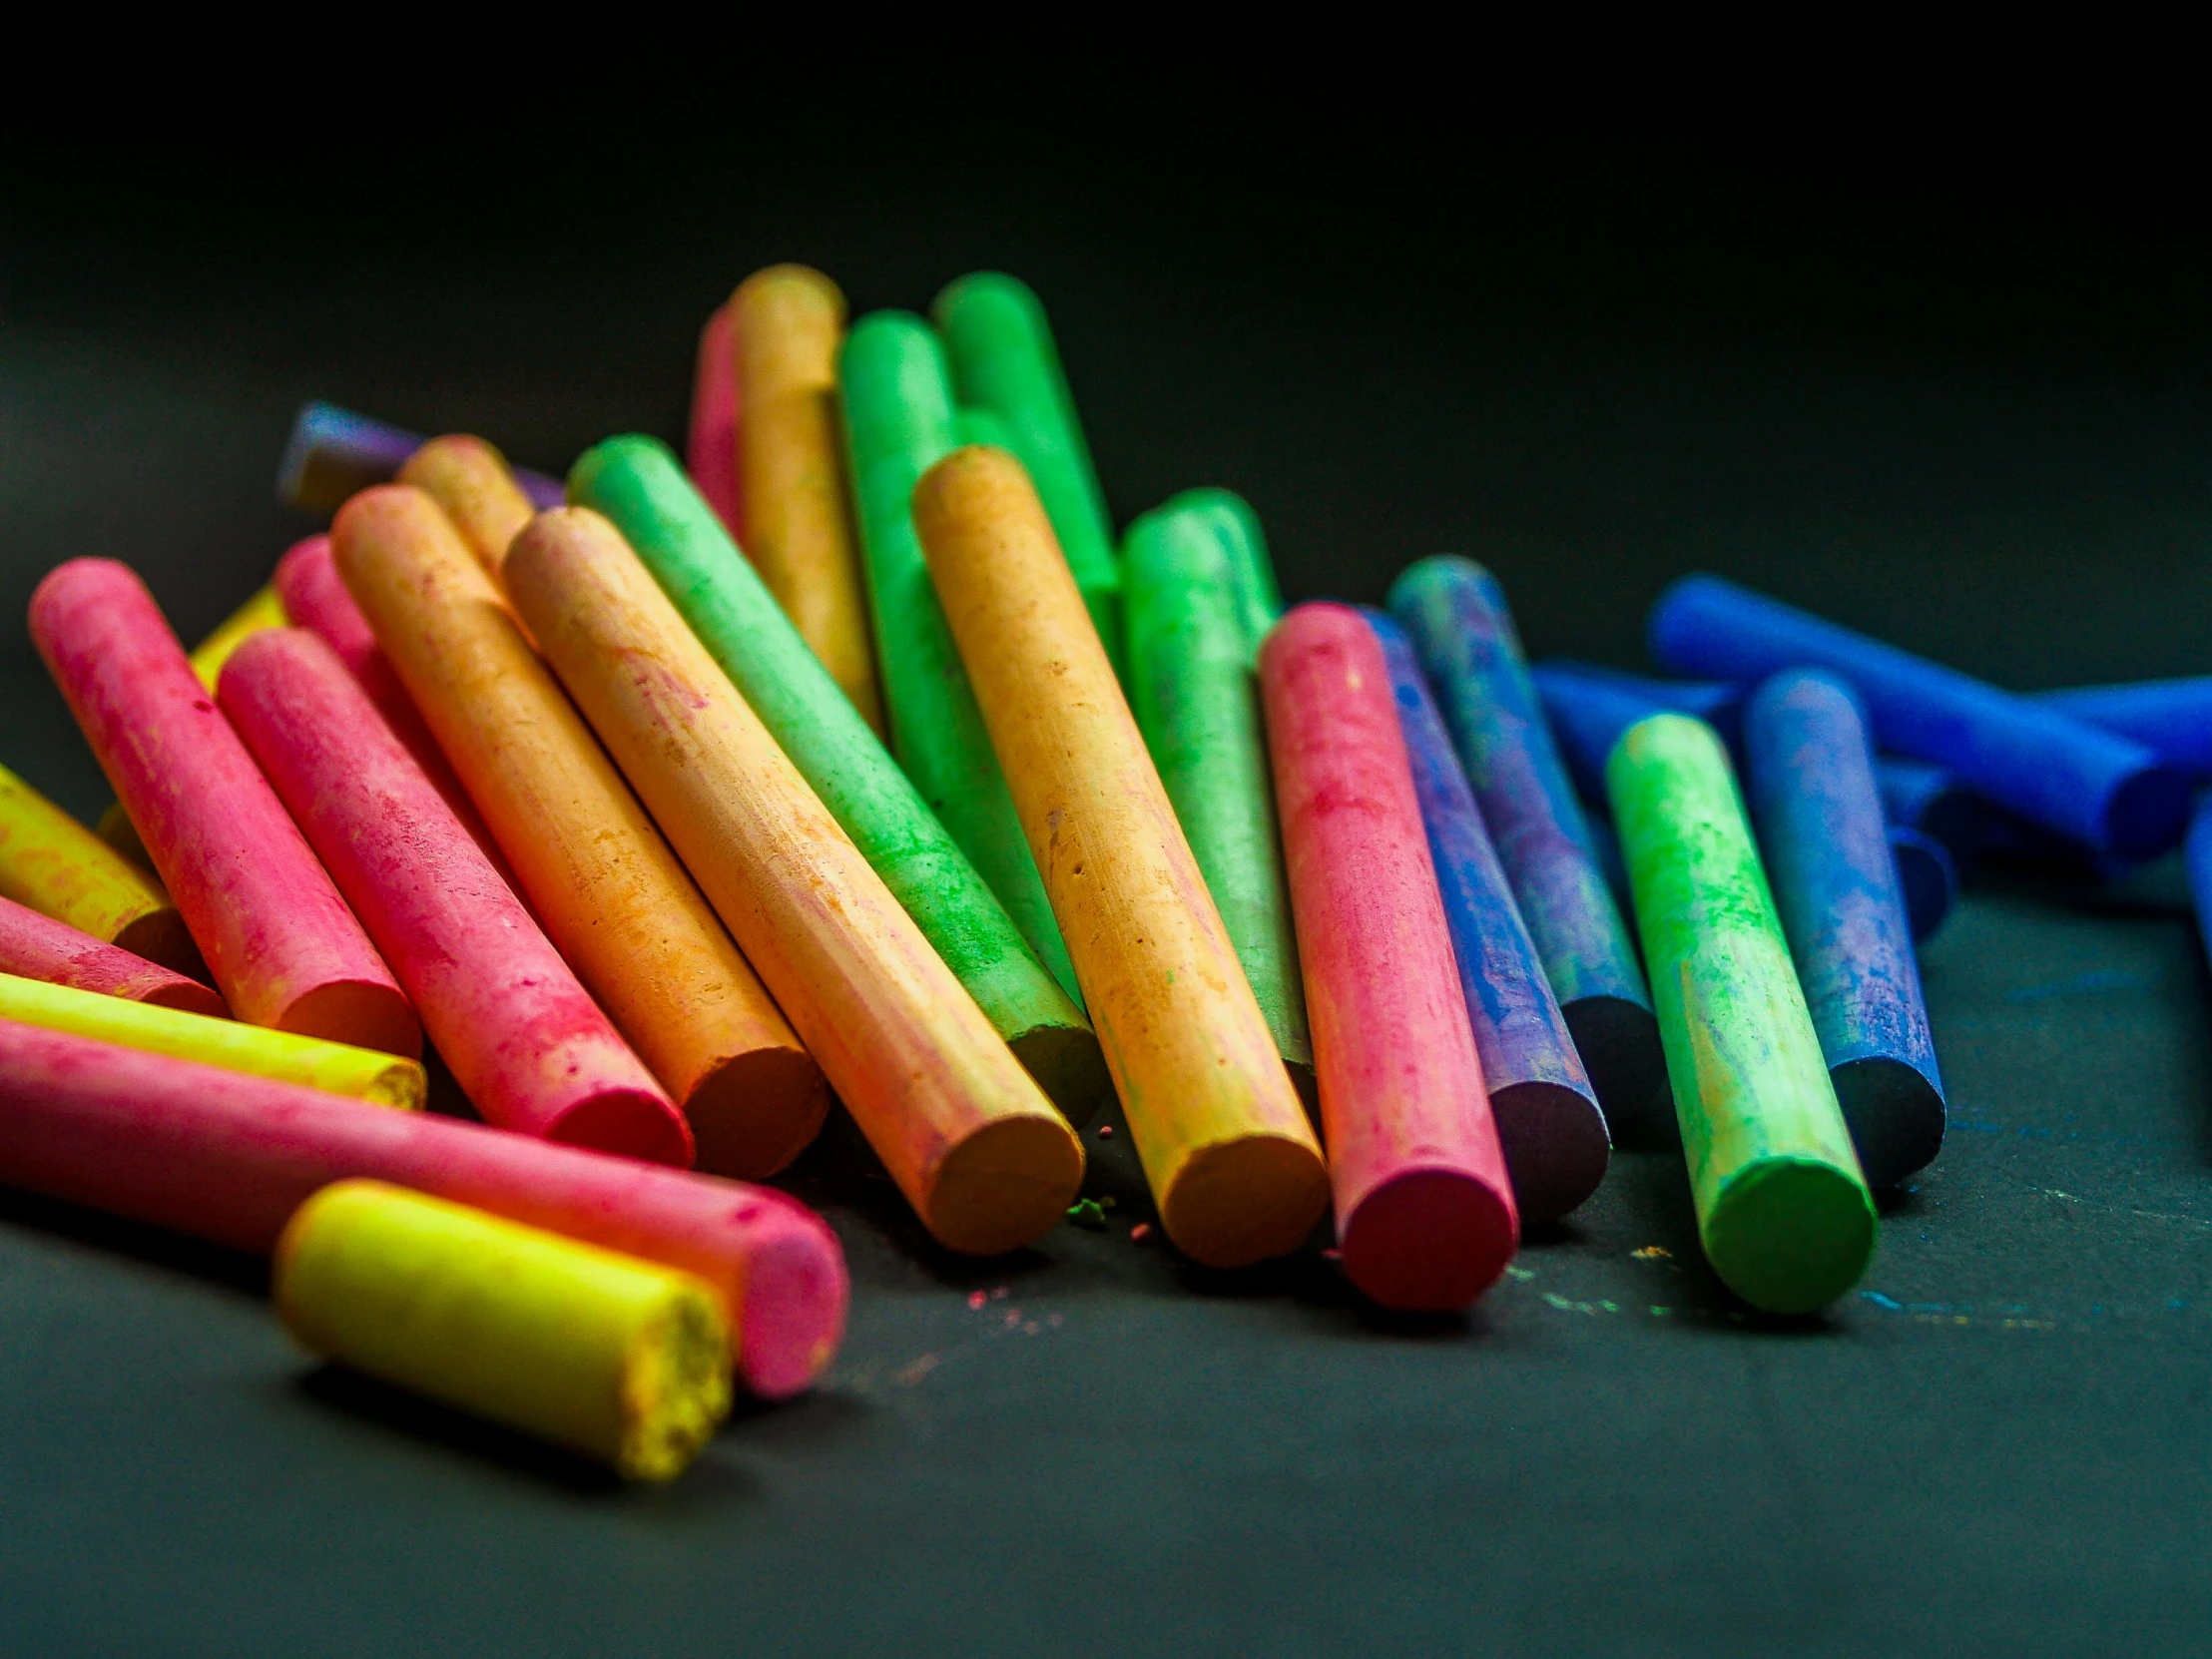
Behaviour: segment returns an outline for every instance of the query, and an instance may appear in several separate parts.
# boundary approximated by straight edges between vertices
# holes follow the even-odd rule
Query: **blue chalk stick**
[[[392,479],[411,454],[427,440],[421,435],[323,401],[305,403],[297,414],[279,468],[277,495],[285,504],[320,512],[332,512],[356,491]],[[542,511],[563,504],[566,496],[563,481],[523,468],[514,468],[515,479],[533,506]]]
[[[1892,824],[1887,826],[1886,832],[1898,873],[1913,938],[1919,942],[1933,935],[1948,916],[1956,900],[1960,884],[1956,862],[1943,842],[1918,830]]]
[[[2201,778],[2212,778],[2212,676],[2065,689],[2035,694],[2033,700],[2149,748],[2165,762]]]
[[[1546,976],[1472,793],[1406,636],[1386,613],[1365,609],[1386,663],[1481,1066],[1522,1220],[1536,1224],[1568,1214],[1596,1190],[1609,1160],[1610,1138],[1596,1095]]]
[[[1745,785],[1773,896],[1841,1104],[1870,1184],[1888,1186],[1930,1162],[1941,1146],[1944,1100],[1895,857],[1891,854],[1866,727],[1849,685],[1828,673],[1791,669],[1763,683],[1744,707]]]
[[[2185,856],[2188,880],[2200,931],[2208,952],[2212,952],[2212,790],[2199,795],[2185,844]]]
[[[1826,668],[1853,685],[1869,713],[1875,738],[1887,750],[1946,767],[1970,788],[2038,825],[2122,857],[2150,857],[2178,843],[2191,809],[2188,779],[2143,746],[2103,731],[2055,708],[1992,687],[1716,577],[1701,575],[1680,579],[1661,596],[1650,617],[1650,643],[1654,659],[1671,674],[1751,681],[1792,666]]]

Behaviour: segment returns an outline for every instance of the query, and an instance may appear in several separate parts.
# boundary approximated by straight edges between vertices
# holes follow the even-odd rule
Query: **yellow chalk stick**
[[[401,467],[397,480],[420,488],[439,504],[487,572],[497,580],[510,544],[535,513],[499,449],[472,435],[456,434],[433,438],[417,449]]]
[[[0,972],[0,1018],[323,1090],[405,1110],[419,1110],[425,1102],[426,1074],[420,1063],[378,1051]]]
[[[176,908],[151,871],[136,865],[5,768],[0,768],[0,894],[105,941],[182,972],[202,972],[199,955]]]
[[[276,1247],[275,1299],[285,1328],[307,1350],[609,1463],[628,1479],[667,1480],[688,1466],[730,1408],[730,1352],[720,1300],[703,1279],[383,1183],[352,1179],[321,1189],[295,1213]]]
[[[281,603],[272,587],[265,586],[253,595],[201,642],[188,659],[201,683],[211,694],[215,691],[223,667],[240,645],[257,633],[289,625]]]

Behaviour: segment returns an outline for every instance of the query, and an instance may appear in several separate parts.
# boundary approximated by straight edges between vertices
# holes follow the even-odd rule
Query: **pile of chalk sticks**
[[[333,520],[190,655],[124,563],[76,558],[38,586],[30,631],[118,799],[96,830],[0,772],[0,1182],[273,1257],[276,1310],[307,1349],[655,1480],[685,1468],[743,1387],[771,1399],[805,1390],[836,1355],[849,1291],[838,1241],[818,1215],[771,1187],[840,1104],[938,1245],[982,1257],[1032,1244],[1082,1206],[1086,1129],[1113,1094],[1171,1244],[1196,1264],[1229,1271],[1308,1248],[1327,1213],[1349,1284],[1391,1311],[1463,1310],[1502,1275],[1523,1229],[1573,1212],[1600,1186],[1616,1139],[1685,1157],[1704,1251],[1729,1290],[1766,1314],[1814,1313],[1860,1280],[1877,1246],[1875,1194],[1937,1155],[1945,1105],[1915,955],[1974,859],[2013,852],[2109,871],[2180,843],[2212,755],[2212,680],[2016,697],[1707,575],[1669,588],[1651,618],[1659,680],[1572,662],[1527,665],[1497,580],[1465,558],[1427,558],[1399,574],[1383,608],[1282,603],[1257,514],[1225,489],[1181,493],[1115,535],[1043,308],[1012,276],[971,275],[917,313],[847,314],[827,276],[787,265],[748,277],[702,331],[687,457],[634,434],[599,442],[560,481],[514,468],[482,438],[418,436],[321,403],[301,411],[278,487]],[[427,1040],[477,1117],[425,1110]],[[2212,892],[2212,829],[2190,837],[2200,892]]]

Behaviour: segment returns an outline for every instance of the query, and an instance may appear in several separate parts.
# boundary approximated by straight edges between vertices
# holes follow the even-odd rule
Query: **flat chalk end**
[[[1563,1005],[1561,1010],[1617,1144],[1656,1151],[1677,1144],[1679,1133],[1657,1020],[1649,1008],[1620,996],[1588,996]]]
[[[2156,857],[2178,845],[2185,834],[2193,807],[2194,787],[2187,776],[2174,768],[2157,765],[2127,778],[2114,790],[2106,804],[2103,823],[2105,848],[2118,857],[2132,861]]]
[[[1317,1146],[1284,1134],[1245,1135],[1195,1152],[1158,1198],[1163,1225],[1176,1248],[1203,1266],[1218,1269],[1240,1269],[1297,1250],[1329,1207],[1330,1193],[1326,1168]]]
[[[614,1460],[617,1472],[628,1479],[659,1483],[672,1479],[689,1466],[728,1413],[731,1404],[726,1334],[711,1295],[701,1286],[697,1295],[671,1298],[663,1318],[632,1347],[621,1378],[623,1416],[621,1436]]]
[[[1388,1180],[1365,1195],[1340,1226],[1340,1246],[1345,1274],[1364,1295],[1385,1309],[1409,1314],[1463,1311],[1502,1274],[1518,1243],[1512,1208],[1492,1186],[1460,1170],[1412,1170]]]
[[[1030,1244],[1060,1222],[1080,1190],[1085,1164],[1081,1142],[1060,1118],[1026,1114],[998,1119],[976,1130],[944,1154],[921,1216],[932,1235],[950,1250],[977,1256],[998,1255]]]
[[[314,987],[288,1004],[276,1023],[278,1029],[419,1060],[422,1053],[422,1032],[412,1006],[393,985],[368,980],[336,980]]]
[[[754,1201],[775,1203],[776,1220],[755,1219],[754,1242],[747,1260],[741,1305],[734,1316],[737,1372],[753,1393],[765,1399],[786,1399],[807,1389],[834,1359],[844,1334],[849,1301],[849,1279],[841,1247],[827,1222],[779,1194],[755,1195]]]
[[[1730,1290],[1759,1311],[1782,1315],[1807,1315],[1826,1307],[1857,1283],[1871,1262],[1876,1246],[1877,1218],[1866,1186],[1851,1173],[1828,1163],[1797,1159],[1774,1159],[1750,1165],[1720,1191],[1703,1223],[1703,1244],[1710,1263]]]
[[[1897,1058],[1874,1056],[1845,1062],[1833,1068],[1830,1075],[1870,1187],[1887,1188],[1931,1163],[1939,1152],[1945,1129],[1946,1105],[1935,1086],[1914,1067]]]
[[[669,1102],[655,1094],[632,1088],[614,1088],[590,1095],[564,1110],[545,1131],[546,1140],[688,1169],[696,1156],[692,1135],[681,1114]]]
[[[1604,1117],[1594,1099],[1564,1084],[1530,1081],[1493,1089],[1490,1100],[1522,1224],[1553,1221],[1573,1211],[1597,1189],[1609,1164],[1611,1144]]]
[[[699,1079],[681,1105],[696,1145],[696,1168],[729,1178],[759,1181],[782,1171],[815,1140],[827,1118],[830,1093],[817,1061],[802,1048],[763,1048],[730,1058]]]
[[[1039,1087],[1075,1128],[1089,1123],[1112,1084],[1096,1034],[1081,1026],[1050,1024],[1019,1033],[1009,1041],[1009,1047]]]

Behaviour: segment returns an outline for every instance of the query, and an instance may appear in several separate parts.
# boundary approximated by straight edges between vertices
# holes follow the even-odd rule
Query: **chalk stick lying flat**
[[[0,897],[0,972],[90,992],[218,1018],[229,1018],[229,1010],[219,995],[208,986],[5,897]]]
[[[2212,777],[2212,675],[2066,689],[2033,694],[2032,700],[2151,749],[2164,761],[2201,778]]]
[[[1886,819],[1895,827],[1916,830],[1942,845],[1957,866],[1969,863],[1980,849],[1981,830],[1987,812],[1946,768],[1894,756],[1876,756],[1875,774]]]
[[[1080,1143],[888,889],[719,669],[613,526],[587,508],[546,512],[517,540],[505,567],[510,595],[568,689],[677,847],[821,1064],[829,1080],[935,1239],[956,1251],[990,1255],[1028,1244],[1059,1223],[1078,1192],[1085,1163]]]
[[[150,593],[129,569],[112,561],[81,559],[61,565],[42,581],[30,602],[33,637],[235,1014],[253,1023],[411,1056],[420,1054],[421,1028],[398,985],[245,748],[197,679]]]
[[[1596,1190],[1609,1162],[1610,1136],[1593,1087],[1551,989],[1439,714],[1404,633],[1386,613],[1371,610],[1365,615],[1382,650],[1478,1056],[1522,1223],[1549,1222],[1574,1210]]]
[[[1382,1307],[1411,1313],[1464,1309],[1502,1274],[1519,1241],[1513,1192],[1478,1057],[1382,651],[1361,614],[1345,605],[1311,604],[1293,609],[1268,637],[1260,656],[1269,741],[1303,965],[1344,1272],[1356,1287]]]
[[[1124,600],[1128,631],[1127,680],[1131,710],[1285,1062],[1304,1087],[1312,1086],[1312,1053],[1279,832],[1256,666],[1258,649],[1278,614],[1255,588],[1254,551],[1241,543],[1242,527],[1219,499],[1228,492],[1209,491],[1180,496],[1132,523],[1123,544]]]
[[[1678,580],[1656,602],[1649,621],[1652,656],[1670,672],[1750,681],[1792,666],[1823,667],[1844,677],[1862,697],[1881,748],[1947,767],[1971,788],[2038,825],[2123,858],[2151,857],[2176,845],[2189,814],[2189,782],[2142,745],[2112,735],[2052,706],[2008,693],[1716,577],[1699,575]]]
[[[1666,712],[1633,725],[1614,748],[1606,773],[1654,992],[1705,1253],[1727,1286],[1755,1308],[1781,1314],[1810,1313],[1834,1301],[1862,1277],[1876,1246],[1876,1216],[1767,886],[1725,750],[1709,726]]]
[[[1674,1131],[1663,1055],[1645,982],[1626,924],[1597,864],[1588,828],[1533,688],[1505,598],[1490,573],[1468,560],[1445,557],[1420,561],[1400,575],[1390,589],[1389,608],[1408,634],[1435,695],[1519,907],[1612,1129],[1623,1140],[1671,1141]]]
[[[355,1099],[0,1020],[0,1182],[255,1253],[269,1254],[291,1215],[315,1191],[345,1177],[375,1178],[699,1275],[724,1299],[738,1373],[761,1395],[780,1398],[803,1390],[833,1358],[843,1331],[848,1286],[840,1247],[827,1225],[804,1206],[774,1191],[542,1141],[435,1114],[365,1110]]]
[[[1011,450],[1029,473],[1110,661],[1121,670],[1124,635],[1120,581],[1109,514],[1045,311],[1036,294],[1014,276],[984,271],[950,283],[932,302],[931,316],[943,334],[960,403],[987,410],[1003,421]]]
[[[1749,802],[1779,915],[1839,1101],[1869,1183],[1884,1188],[1930,1163],[1940,1149],[1946,1108],[1901,888],[1901,868],[1888,846],[1864,723],[1849,687],[1820,671],[1784,671],[1759,687],[1744,708],[1743,725]]]
[[[426,1076],[420,1062],[376,1051],[261,1027],[213,1015],[0,973],[0,1019],[16,1021],[403,1109],[419,1110],[426,1097]]]
[[[339,1182],[313,1195],[292,1217],[276,1247],[273,1299],[287,1331],[308,1351],[594,1457],[631,1479],[661,1481],[680,1473],[708,1440],[730,1406],[729,1336],[717,1293],[696,1276],[382,1183]]]
[[[206,971],[179,910],[148,869],[139,866],[5,768],[0,768],[0,895],[130,952],[182,972]]]
[[[926,473],[914,496],[914,519],[950,626],[1065,937],[1169,1238],[1206,1266],[1241,1267],[1297,1248],[1328,1206],[1330,1191],[1320,1147],[1126,703],[1118,681],[1028,475],[1011,455],[991,447],[957,449]]]
[[[699,338],[684,463],[693,483],[732,537],[738,537],[743,520],[741,483],[737,455],[742,416],[731,337],[730,309],[727,302],[710,314]]]
[[[361,489],[394,479],[405,462],[426,441],[421,435],[326,402],[314,401],[300,407],[280,463],[276,493],[283,503],[309,511],[331,513]],[[517,469],[517,482],[540,507],[560,504],[564,494],[560,481],[525,469]]]
[[[573,477],[577,503],[605,514],[619,529],[718,665],[1034,1077],[1072,1122],[1087,1122],[1107,1086],[1105,1065],[1088,1021],[1017,929],[1017,921],[834,684],[661,444],[651,438],[618,436],[580,456]],[[1048,912],[1027,924],[1058,929]]]
[[[509,545],[538,509],[498,450],[480,438],[465,434],[451,434],[429,439],[410,455],[397,474],[397,481],[419,487],[438,504],[495,582]]]
[[[290,628],[268,633],[243,647],[224,672],[221,705],[403,983],[431,1039],[470,1102],[487,1122],[515,1131],[684,1167],[693,1161],[693,1141],[685,1121],[389,730],[334,652],[311,632]]]

